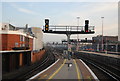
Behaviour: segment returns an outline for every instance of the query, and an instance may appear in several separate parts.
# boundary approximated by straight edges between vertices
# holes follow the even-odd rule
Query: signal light
[[[48,25],[45,25],[45,27],[48,27]]]
[[[48,31],[49,29],[49,19],[45,19],[45,31]]]
[[[85,32],[88,32],[88,25],[89,27],[88,23],[89,25],[89,20],[85,20]]]
[[[48,28],[45,28],[46,31],[48,31]]]
[[[87,30],[84,32],[89,32]]]
[[[89,20],[85,20],[85,25],[88,25],[89,24]]]

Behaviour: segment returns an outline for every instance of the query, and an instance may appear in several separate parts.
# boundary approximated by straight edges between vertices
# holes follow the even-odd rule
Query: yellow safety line
[[[47,75],[46,73],[45,75],[44,75],[38,79],[43,79],[48,76]]]
[[[66,61],[66,59],[65,59],[62,65],[51,75],[48,79],[49,80],[45,80],[48,81],[54,77],[61,69],[65,63]]]
[[[78,81],[82,81],[80,79],[80,74],[78,68],[78,67],[75,60],[72,61],[74,61],[77,73]]]

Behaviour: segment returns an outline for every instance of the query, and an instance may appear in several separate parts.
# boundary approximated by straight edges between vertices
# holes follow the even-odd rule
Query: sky
[[[120,0],[0,0],[3,2],[118,2]]]
[[[18,27],[23,27],[26,25],[24,24],[29,24],[30,27],[40,27],[42,28],[44,24],[44,20],[45,18],[49,18],[50,22],[50,25],[76,25],[78,24],[77,19],[78,15],[80,17],[79,24],[80,26],[84,26],[84,23],[87,18],[90,22],[90,25],[95,26],[95,34],[85,35],[79,35],[79,39],[83,39],[86,38],[91,39],[93,36],[100,35],[102,31],[102,21],[101,17],[104,17],[103,21],[104,31],[104,35],[114,36],[118,35],[118,2],[106,2],[108,1],[104,2],[10,2],[3,0],[2,5],[2,21],[0,21],[1,22],[5,22],[10,23]],[[50,34],[44,34],[43,40],[46,42],[59,41],[59,43],[62,39],[66,39],[66,35]],[[71,38],[74,39],[78,37],[76,35],[72,35]]]

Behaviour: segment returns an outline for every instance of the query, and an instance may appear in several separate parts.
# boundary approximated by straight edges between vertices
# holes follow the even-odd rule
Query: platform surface
[[[71,60],[65,59],[60,59],[58,62],[46,71],[42,73],[33,79],[36,81],[81,81],[85,80],[92,81],[96,81],[95,75],[92,75],[95,73],[91,73],[84,63],[79,59],[69,59]]]

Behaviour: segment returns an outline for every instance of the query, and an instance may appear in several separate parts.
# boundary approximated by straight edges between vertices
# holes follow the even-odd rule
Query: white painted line
[[[41,74],[46,71],[58,62],[60,59],[57,60],[57,61],[47,68],[39,73],[35,75],[27,80],[25,81],[30,81],[31,79],[35,79],[35,77],[39,76]]]
[[[97,77],[89,67],[80,59],[79,59],[85,66],[89,71],[96,81],[100,81],[99,80]]]

